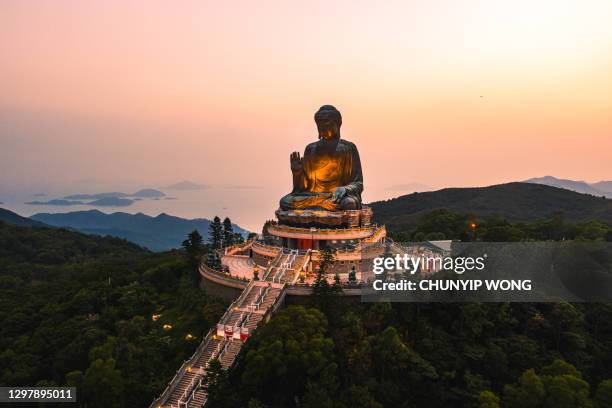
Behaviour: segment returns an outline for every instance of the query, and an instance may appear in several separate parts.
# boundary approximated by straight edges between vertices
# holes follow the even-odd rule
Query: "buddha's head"
[[[340,129],[342,122],[342,118],[340,113],[333,105],[324,105],[316,112],[314,118],[317,125],[319,136],[320,139],[331,140],[340,138]]]

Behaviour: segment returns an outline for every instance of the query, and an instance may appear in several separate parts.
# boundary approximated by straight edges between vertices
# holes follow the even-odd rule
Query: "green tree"
[[[233,243],[236,244],[241,244],[245,242],[245,240],[242,234],[235,232],[233,234]]]
[[[608,379],[601,382],[600,383],[595,394],[594,400],[596,408],[608,408],[612,407],[612,379]]]
[[[320,251],[319,271],[317,272],[323,276],[333,265],[335,261],[335,250],[330,247],[326,247]]]
[[[525,233],[521,229],[514,226],[508,225],[501,225],[487,228],[487,231],[483,238],[484,241],[495,242],[514,242],[523,240],[525,237]]]
[[[485,390],[480,393],[479,398],[478,404],[479,408],[500,408],[500,401],[499,397],[489,390]]]
[[[235,235],[233,229],[232,223],[229,217],[226,217],[223,221],[223,246],[226,247],[234,245],[235,241]]]
[[[92,362],[90,366],[86,371],[83,380],[83,396],[89,407],[95,408],[112,407],[117,407],[121,406],[121,397],[123,389],[123,379],[120,371],[115,368],[115,360],[111,359],[105,360],[99,359]]]
[[[326,272],[331,269],[335,261],[335,254],[333,248],[324,248],[320,253],[319,269],[315,281],[312,285],[313,293],[313,302],[316,307],[324,313],[329,318],[331,318],[337,306],[336,298],[343,292],[339,281],[339,276],[336,274],[334,278],[334,284],[330,285],[327,279]]]
[[[532,369],[526,370],[521,377],[518,385],[506,385],[504,389],[505,394],[504,405],[510,408],[554,407],[567,408],[591,408],[593,404],[589,397],[589,384],[583,380],[580,372],[572,365],[560,359],[556,359],[549,365],[542,368],[540,376]]]
[[[182,245],[184,249],[187,256],[188,261],[193,265],[197,265],[199,262],[202,255],[204,249],[203,242],[203,238],[197,230],[193,230],[193,231],[189,233],[187,239],[183,241]]]
[[[212,223],[210,224],[209,231],[209,237],[208,239],[210,244],[213,249],[220,249],[223,244],[223,227],[220,218],[217,216],[215,216]]]
[[[537,375],[533,369],[529,369],[522,374],[517,385],[506,385],[504,389],[505,396],[504,401],[504,406],[511,408],[535,408],[541,406],[544,400],[545,394],[544,384],[541,378]]]
[[[337,389],[337,367],[335,360],[333,339],[327,336],[327,318],[318,310],[313,308],[307,309],[301,306],[290,306],[277,313],[269,323],[258,329],[248,343],[243,369],[240,377],[242,389],[240,393],[245,397],[245,403],[239,406],[245,406],[248,399],[255,398],[269,406],[294,406],[296,395],[311,394],[305,400],[312,404],[315,396],[333,396]]]
[[[73,387],[77,387],[77,391],[82,388],[84,377],[83,372],[79,370],[75,370],[75,371],[68,372],[65,377],[67,386]]]

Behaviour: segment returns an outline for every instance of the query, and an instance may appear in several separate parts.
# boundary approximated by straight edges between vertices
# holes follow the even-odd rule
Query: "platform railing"
[[[359,227],[353,227],[331,228],[316,228],[316,232],[317,231],[323,232],[331,234],[343,234],[347,232],[360,232],[374,229],[378,229],[378,224],[371,224],[371,225]],[[295,227],[286,225],[278,224],[273,224],[269,226],[272,229],[277,229],[286,231],[299,233],[306,232],[310,233],[313,231],[309,228],[301,227]]]

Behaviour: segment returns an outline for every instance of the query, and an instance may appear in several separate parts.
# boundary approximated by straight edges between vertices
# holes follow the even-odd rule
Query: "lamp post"
[[[259,280],[259,268],[257,264],[255,264],[253,268],[253,280]]]
[[[476,241],[476,236],[477,224],[475,222],[471,222],[470,224],[470,228],[472,231],[472,241]]]

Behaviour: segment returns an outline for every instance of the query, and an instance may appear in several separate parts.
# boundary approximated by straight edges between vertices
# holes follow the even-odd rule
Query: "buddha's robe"
[[[361,193],[363,189],[363,179],[361,165],[358,151],[355,145],[348,141],[340,139],[331,143],[323,140],[309,144],[306,148],[302,160],[302,169],[294,174],[294,190],[280,200],[280,206],[282,210],[309,209],[340,210],[361,208]],[[337,187],[344,187],[347,193],[337,202],[333,202],[333,194]]]

